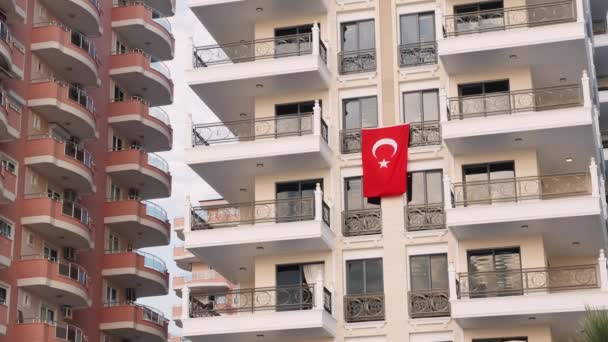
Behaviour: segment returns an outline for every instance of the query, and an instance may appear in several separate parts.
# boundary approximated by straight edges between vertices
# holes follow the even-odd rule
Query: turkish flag
[[[408,151],[410,128],[410,124],[400,125],[380,128],[368,129],[362,129],[361,143],[362,155],[363,177],[363,188],[364,196],[368,198],[396,196],[401,195],[407,191],[407,169]]]

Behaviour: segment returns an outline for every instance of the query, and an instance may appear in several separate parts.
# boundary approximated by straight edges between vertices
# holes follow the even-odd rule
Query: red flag
[[[363,183],[364,196],[368,198],[395,196],[401,195],[407,191],[407,181],[406,181],[410,124],[370,129],[363,129],[361,139],[363,175]]]

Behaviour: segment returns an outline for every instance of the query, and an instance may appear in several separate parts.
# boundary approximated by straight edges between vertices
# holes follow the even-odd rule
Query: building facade
[[[199,1],[190,1],[190,8],[218,44],[192,47],[192,64],[186,74],[188,84],[217,116],[219,122],[193,123],[186,133],[192,136],[192,147],[187,150],[187,164],[222,196],[224,203],[187,203],[184,225],[175,226],[185,246],[176,250],[176,258],[187,268],[209,267],[222,276],[224,286],[179,284],[182,305],[173,311],[187,341],[260,341],[565,342],[578,337],[586,306],[608,309],[608,272],[604,250],[606,243],[605,159],[601,132],[608,124],[602,117],[608,97],[602,75],[608,74],[606,17],[608,3],[601,0],[337,0]],[[362,196],[361,129],[407,123],[411,125],[407,195],[390,198],[366,198]]]
[[[154,152],[171,150],[173,135],[168,116],[160,107],[173,102],[173,86],[169,71],[163,62],[174,58],[174,40],[168,20],[175,12],[175,0],[1,0],[0,5],[0,57],[2,105],[0,111],[1,204],[0,213],[0,341],[87,341],[120,342],[144,338],[148,341],[166,341],[168,321],[156,310],[137,304],[137,298],[168,294],[169,278],[165,264],[161,260],[137,249],[169,244],[170,224],[163,209],[148,200],[170,196],[171,176],[167,163]]]

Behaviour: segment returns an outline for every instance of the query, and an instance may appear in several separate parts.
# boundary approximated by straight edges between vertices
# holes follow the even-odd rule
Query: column
[[[321,189],[320,183],[316,183],[316,188],[314,194],[314,220],[319,221],[323,220],[323,192]]]
[[[182,320],[189,319],[190,317],[189,313],[190,303],[190,290],[186,283],[182,290]]]

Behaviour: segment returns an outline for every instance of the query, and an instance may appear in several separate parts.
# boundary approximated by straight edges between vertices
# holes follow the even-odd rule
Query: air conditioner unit
[[[67,305],[63,305],[62,307],[61,305],[61,313],[63,318],[66,319],[72,319],[73,317],[73,312],[72,307]]]

